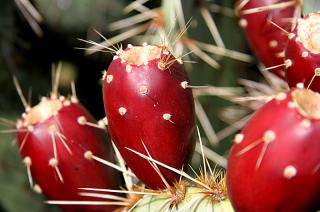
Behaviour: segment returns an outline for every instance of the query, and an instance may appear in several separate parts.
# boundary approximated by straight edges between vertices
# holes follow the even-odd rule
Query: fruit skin
[[[306,42],[312,46],[314,50],[310,49],[305,45],[303,41],[304,39],[299,36],[298,32],[309,20],[313,17],[319,19],[320,13],[313,13],[301,19],[299,19],[297,25],[291,34],[288,44],[285,51],[285,56],[286,60],[290,61],[291,66],[287,68],[286,72],[286,76],[288,83],[290,87],[295,87],[299,83],[304,83],[304,86],[317,92],[320,92],[320,81],[318,76],[320,75],[320,44],[318,39],[316,38],[320,36],[319,27],[319,22],[312,26],[312,25],[308,27],[308,31],[309,37]],[[317,76],[314,77],[315,73]]]
[[[92,160],[85,159],[84,154],[88,150],[93,152],[94,155],[109,161],[114,161],[110,139],[104,130],[82,125],[77,122],[78,117],[83,116],[89,121],[95,123],[94,119],[86,109],[78,103],[73,103],[66,99],[64,102],[69,101],[67,106],[62,104],[62,108],[56,114],[41,122],[36,123],[32,125],[28,124],[32,131],[22,131],[26,127],[20,126],[17,138],[19,148],[26,137],[25,143],[20,152],[23,159],[27,157],[31,158],[32,163],[30,167],[32,176],[39,185],[46,196],[51,200],[90,200],[90,198],[78,196],[79,188],[83,187],[104,188],[118,188],[118,175],[114,170]],[[63,183],[59,178],[54,168],[48,164],[50,159],[54,158],[53,144],[51,134],[54,129],[58,130],[65,137],[65,141],[72,153],[70,154],[61,141],[57,134],[54,135],[57,148],[57,152],[58,168],[63,178]],[[111,211],[115,208],[107,206],[63,206],[64,211]],[[18,124],[25,122],[25,118],[22,118]]]
[[[179,169],[186,168],[193,151],[195,142],[194,137],[194,105],[192,93],[190,89],[181,87],[181,83],[188,80],[185,72],[180,64],[175,61],[163,70],[159,69],[159,63],[172,60],[173,58],[165,47],[147,46],[145,47],[130,47],[124,50],[124,52],[130,51],[131,48],[137,52],[130,56],[129,60],[142,54],[148,54],[154,50],[161,48],[161,52],[158,57],[139,65],[128,62],[120,55],[115,57],[108,69],[103,84],[103,94],[105,109],[108,120],[108,128],[112,139],[129,167],[137,176],[142,181],[150,188],[155,189],[165,187],[160,177],[146,160],[129,151],[126,147],[137,151],[146,154],[142,141],[153,158],[172,167]],[[163,168],[160,168],[161,172],[169,183],[172,184],[179,179],[179,176]]]
[[[288,92],[286,96],[282,94],[275,99],[265,104],[262,108],[257,111],[240,134],[235,137],[235,142],[229,154],[227,173],[227,186],[230,199],[236,211],[251,211],[255,212],[274,211],[315,211],[320,208],[320,142],[319,138],[320,126],[319,116],[316,118],[307,118],[302,113],[302,109],[297,110],[297,103],[294,103],[292,95],[301,94],[299,98],[305,97],[305,106],[311,109],[319,106],[319,95],[312,103],[308,97],[311,91],[299,89]],[[259,158],[262,160],[259,165]],[[256,143],[260,138],[260,143]]]
[[[283,9],[276,9],[258,12],[250,14],[243,14],[244,11],[255,8],[267,6],[274,4],[275,0],[250,0],[244,7],[238,8],[245,0],[238,0],[236,6],[236,11],[240,18],[240,25],[244,30],[248,41],[250,45],[254,52],[262,63],[267,67],[271,67],[279,65],[284,63],[283,51],[287,42],[288,38],[287,34],[269,22],[268,19],[285,30],[291,32],[291,23],[287,20],[294,17],[295,6],[299,6],[299,0],[296,1],[296,5],[293,5]],[[283,79],[285,76],[284,66],[279,68],[271,69],[271,71]],[[276,3],[283,3],[288,2],[287,0],[281,0]]]

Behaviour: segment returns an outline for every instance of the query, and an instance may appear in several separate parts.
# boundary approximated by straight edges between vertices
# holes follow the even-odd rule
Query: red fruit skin
[[[265,212],[276,211],[286,212],[301,211],[315,211],[320,208],[320,141],[319,137],[320,129],[320,119],[307,119],[294,108],[292,108],[292,101],[291,92],[282,100],[275,99],[265,104],[262,108],[257,111],[239,136],[243,138],[235,138],[236,143],[233,146],[229,154],[227,173],[227,187],[230,198],[235,211]],[[266,131],[272,131],[276,138],[270,143],[266,149],[265,154],[262,154],[264,144],[263,142],[242,154],[238,153],[263,137]],[[285,176],[285,168],[292,165],[296,171],[296,176],[291,172],[291,179],[289,173]],[[261,153],[263,157],[260,165],[257,169],[257,161]]]
[[[283,9],[276,9],[253,13],[251,14],[242,14],[244,11],[255,8],[272,5],[276,1],[272,0],[250,0],[244,7],[240,8],[236,7],[236,11],[239,15],[240,19],[240,25],[244,30],[248,41],[252,49],[261,62],[267,67],[271,67],[279,65],[284,63],[284,58],[283,52],[288,39],[288,35],[280,29],[268,21],[269,20],[273,22],[285,30],[291,32],[291,23],[287,20],[294,17],[295,6],[291,6]],[[283,66],[279,68],[271,69],[272,72],[283,78],[285,77],[285,70]],[[236,5],[242,5],[240,4],[247,0],[238,0]],[[288,2],[287,0],[280,0],[276,3],[281,3]],[[299,1],[297,0],[297,6]]]
[[[305,87],[307,87],[313,91],[320,92],[320,80],[318,76],[314,77],[317,68],[320,69],[320,53],[314,53],[305,47],[298,35],[298,28],[301,26],[299,21],[293,32],[291,33],[292,35],[291,39],[288,42],[285,52],[285,56],[286,60],[290,60],[291,66],[286,69],[286,75],[287,81],[290,87],[295,87],[299,83],[303,83]],[[308,19],[308,15],[307,17],[303,18],[304,20]],[[320,32],[315,32],[318,34]],[[320,13],[317,14],[320,15]]]
[[[77,194],[82,191],[78,189],[86,187],[93,188],[118,188],[118,175],[114,170],[92,160],[85,159],[84,155],[86,151],[91,151],[94,155],[109,161],[113,162],[114,160],[110,139],[104,130],[82,125],[77,122],[78,117],[83,116],[90,122],[97,123],[86,109],[77,103],[72,103],[68,106],[63,106],[56,115],[52,116],[44,121],[33,125],[33,130],[28,132],[20,131],[26,128],[21,128],[17,135],[17,139],[19,148],[26,137],[26,142],[20,153],[23,158],[28,157],[32,160],[31,171],[32,176],[39,185],[46,196],[51,200],[95,200],[86,197],[82,197]],[[55,139],[57,150],[58,167],[63,178],[63,182],[60,181],[56,171],[53,167],[49,165],[49,160],[54,158],[53,145],[51,134],[49,130],[54,126],[60,133],[65,136],[65,140],[73,154],[69,153],[59,138],[55,133]],[[61,206],[66,211],[113,211],[114,207],[108,206]]]
[[[155,159],[172,167],[179,169],[186,168],[193,151],[195,142],[194,137],[194,103],[191,90],[182,88],[181,82],[188,81],[187,75],[180,65],[176,61],[168,68],[164,70],[160,70],[158,66],[159,58],[151,59],[147,64],[135,65],[131,65],[131,73],[126,71],[127,62],[121,59],[116,57],[110,65],[107,71],[108,75],[103,84],[103,94],[105,109],[108,120],[108,127],[111,137],[127,164],[141,181],[143,181],[151,189],[164,188],[164,184],[159,176],[150,165],[148,161],[126,149],[126,147],[147,155],[142,143],[143,142],[146,146],[151,156]],[[159,167],[166,180],[171,184],[179,180],[179,176],[168,170]],[[119,114],[119,107],[124,107],[127,111],[123,116]],[[162,116],[166,113],[171,114],[171,120],[165,120]],[[146,86],[147,90],[146,94],[141,93],[141,86]],[[108,77],[113,76],[112,81],[108,83]],[[129,47],[123,51],[131,50]],[[165,57],[162,52],[161,57]]]

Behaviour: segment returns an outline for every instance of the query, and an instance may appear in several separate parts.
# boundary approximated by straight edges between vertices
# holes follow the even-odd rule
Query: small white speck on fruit
[[[320,68],[316,68],[314,71],[315,76],[320,76]]]
[[[288,179],[291,179],[297,175],[297,170],[294,166],[290,165],[288,166],[286,166],[283,171],[283,176]]]
[[[288,107],[292,109],[296,107],[296,104],[294,102],[290,101],[288,103]]]
[[[109,85],[111,83],[113,79],[113,75],[107,75],[106,80]]]
[[[248,23],[246,19],[242,18],[241,20],[240,18],[239,25],[240,27],[245,28],[248,26]]]
[[[296,88],[303,89],[304,88],[304,84],[305,83],[301,82],[296,84]]]
[[[264,142],[266,143],[270,143],[275,140],[276,136],[275,132],[271,130],[269,130],[265,132],[263,138]]]
[[[144,46],[148,46],[148,44],[149,43],[145,42],[141,45]]]
[[[21,117],[22,115],[22,119],[23,117],[25,119],[27,115],[27,113],[23,112],[25,113],[22,113]]]
[[[83,125],[85,125],[87,122],[86,118],[84,117],[86,116],[79,116],[77,119],[78,124]]]
[[[288,37],[289,39],[293,39],[296,35],[293,33],[289,33]]]
[[[301,121],[300,124],[301,126],[305,128],[309,128],[311,125],[311,121],[307,119],[305,119]]]
[[[285,67],[288,68],[292,66],[292,60],[288,59],[286,60],[285,61]]]
[[[118,110],[119,114],[122,116],[124,116],[126,114],[127,110],[126,108],[122,107],[121,106]]]
[[[278,45],[278,41],[274,40],[272,40],[269,42],[269,46],[272,48],[276,48]]]
[[[187,81],[183,81],[182,83],[181,81],[181,86],[184,90],[185,89],[188,87],[188,82]]]
[[[88,160],[91,160],[93,156],[93,153],[90,151],[86,151],[84,154],[84,158]]]
[[[145,95],[148,93],[148,89],[147,85],[140,85],[139,90],[140,94]]]
[[[42,190],[40,186],[37,184],[35,184],[33,188],[34,191],[39,194],[42,194]]]
[[[287,95],[286,93],[280,92],[282,93],[278,93],[275,97],[276,100],[280,101],[286,99]]]
[[[49,161],[49,165],[53,167],[56,167],[58,164],[58,160],[55,158],[51,158]]]
[[[126,72],[130,73],[132,70],[132,66],[128,64],[126,66]]]
[[[301,42],[301,41],[300,37],[296,37],[295,41],[297,42]]]
[[[115,60],[119,58],[119,56],[115,55],[113,58],[113,60]]]
[[[308,57],[309,55],[310,54],[306,51],[303,51],[301,56],[304,58]]]
[[[63,105],[66,106],[70,106],[71,104],[70,100],[65,100],[67,101],[64,101]]]
[[[163,119],[166,120],[170,120],[171,118],[171,114],[167,113],[163,114]]]
[[[235,142],[233,143],[239,144],[243,141],[244,137],[244,134],[236,134],[233,141]]]
[[[166,114],[163,114],[162,118],[167,121],[171,122],[173,125],[174,123],[171,119],[172,115],[168,113],[164,113]]]
[[[128,44],[127,47],[128,48],[132,48],[134,46],[132,44]]]
[[[27,128],[29,132],[32,132],[34,129],[35,128],[31,125],[30,124]]]
[[[30,157],[28,156],[27,156],[23,159],[23,164],[24,162],[25,166],[30,167],[32,165],[32,161]]]

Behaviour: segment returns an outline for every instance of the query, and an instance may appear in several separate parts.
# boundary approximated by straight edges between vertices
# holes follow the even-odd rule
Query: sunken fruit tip
[[[43,97],[40,103],[33,107],[28,107],[26,111],[17,123],[17,140],[21,156],[26,167],[31,187],[38,192],[43,192],[50,200],[90,200],[90,198],[79,196],[79,188],[86,187],[117,188],[119,185],[116,171],[98,163],[92,158],[97,157],[110,161],[114,161],[112,148],[110,140],[106,133],[104,123],[96,124],[96,121],[84,107],[80,105],[76,97],[67,98],[63,96],[55,95],[48,97]],[[110,210],[114,207],[104,206],[75,206],[61,206],[65,210],[88,211],[106,209]]]
[[[257,111],[240,134],[236,135],[233,146],[229,155],[227,173],[227,186],[230,199],[236,211],[306,211],[316,211],[320,209],[320,142],[319,138],[320,124],[320,95],[308,89],[295,89],[285,93],[281,93]]]
[[[108,127],[111,137],[127,164],[140,180],[146,184],[149,188],[156,189],[165,187],[159,175],[151,165],[145,160],[136,155],[129,149],[146,154],[150,154],[153,158],[174,168],[179,169],[186,168],[189,160],[193,152],[195,143],[194,136],[194,102],[191,89],[187,87],[189,81],[186,73],[181,65],[182,61],[174,57],[166,46],[154,46],[145,44],[142,46],[134,46],[130,45],[115,56],[108,69],[104,74],[103,79],[103,94],[105,110],[109,122]],[[171,185],[178,180],[179,176],[163,168],[159,168],[164,177]]]

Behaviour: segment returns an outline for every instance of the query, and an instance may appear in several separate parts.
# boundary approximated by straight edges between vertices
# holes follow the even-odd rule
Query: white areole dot
[[[286,166],[283,171],[283,176],[288,179],[291,179],[296,176],[297,172],[297,170],[294,166],[290,165],[288,166]]]
[[[269,130],[264,133],[263,139],[266,143],[270,143],[275,140],[276,136],[275,132],[271,130]]]
[[[107,75],[106,79],[107,83],[111,83],[113,79],[113,75]]]
[[[122,116],[124,116],[126,114],[127,110],[126,108],[122,107],[121,106],[118,110],[119,114]]]
[[[166,114],[162,114],[164,115],[162,116],[164,120],[170,120],[171,118],[171,114],[167,113],[164,113]]]
[[[239,144],[243,141],[244,137],[244,134],[236,134],[233,141],[235,142],[233,143]]]

